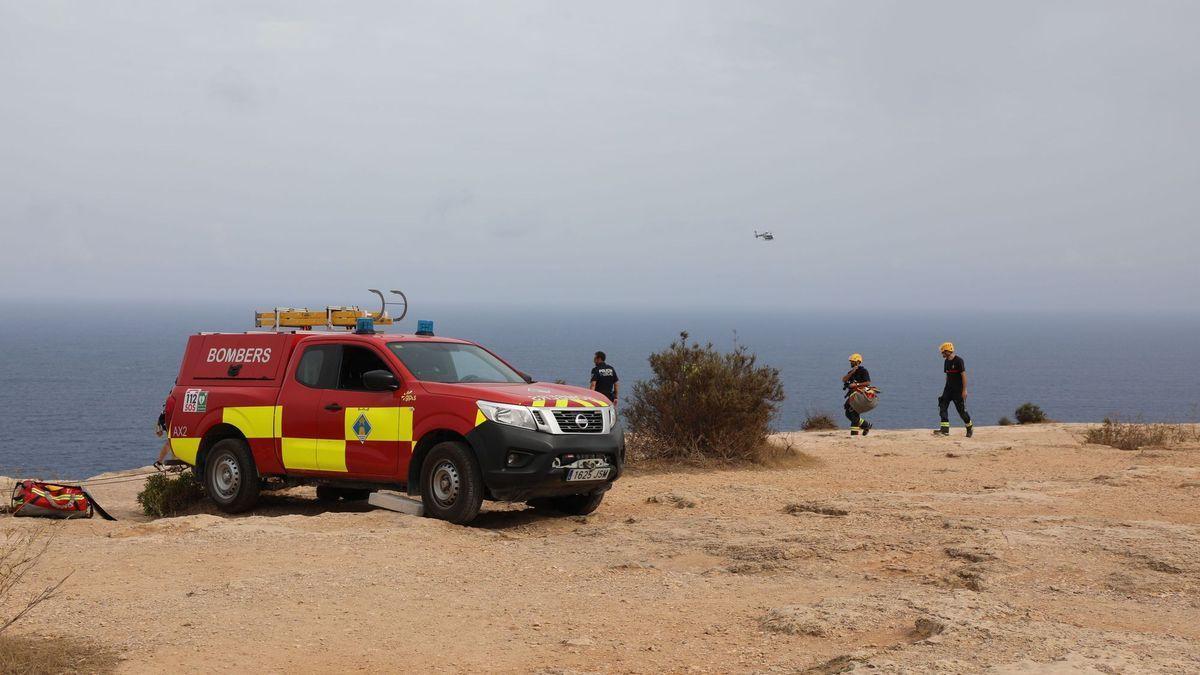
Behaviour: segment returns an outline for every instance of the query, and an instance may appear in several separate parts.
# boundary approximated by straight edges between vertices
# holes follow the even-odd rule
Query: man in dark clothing
[[[871,384],[869,372],[861,365],[863,360],[860,354],[856,353],[849,356],[850,369],[842,379],[845,392],[844,412],[851,425],[850,436],[858,436],[860,429],[863,436],[867,435],[873,426],[869,422],[861,418],[860,414],[851,405],[849,399],[852,394],[859,389],[869,387]]]
[[[619,380],[615,369],[606,363],[606,354],[602,351],[597,351],[594,356],[594,367],[591,372],[590,388],[605,396],[615,404],[618,398]]]
[[[964,359],[955,354],[955,347],[951,342],[941,344],[940,350],[945,362],[944,367],[946,378],[942,395],[938,399],[941,424],[936,433],[949,436],[950,426],[948,411],[949,405],[953,402],[958,414],[965,424],[967,438],[973,437],[973,424],[970,416],[965,407],[965,400],[968,394]]]

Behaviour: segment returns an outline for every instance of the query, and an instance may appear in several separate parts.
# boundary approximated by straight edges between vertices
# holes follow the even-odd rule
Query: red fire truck
[[[522,501],[571,514],[592,513],[624,468],[624,437],[614,407],[605,397],[585,388],[536,382],[482,346],[469,341],[435,336],[428,329],[415,335],[376,333],[369,314],[350,307],[346,309],[359,328],[353,331],[279,330],[287,325],[313,325],[278,312],[257,315],[258,323],[275,329],[261,332],[196,334],[189,338],[179,374],[168,402],[170,447],[176,459],[194,467],[210,498],[225,512],[241,512],[253,507],[262,489],[315,483],[319,499],[365,499],[373,489],[399,489],[422,499],[426,515],[464,524],[476,518],[483,500]],[[328,310],[319,324],[346,325]]]

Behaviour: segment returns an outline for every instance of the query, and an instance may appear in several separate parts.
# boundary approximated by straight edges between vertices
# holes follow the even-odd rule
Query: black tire
[[[459,524],[469,523],[477,516],[482,505],[484,488],[481,471],[472,451],[464,444],[456,441],[445,441],[434,446],[424,460],[421,471],[421,491],[425,513],[427,516]]]
[[[603,499],[605,492],[596,492],[591,494],[560,496],[534,499],[527,502],[529,506],[538,509],[551,509],[565,514],[581,516],[590,514],[597,510]]]
[[[228,513],[238,513],[251,509],[257,502],[261,486],[260,480],[249,447],[243,439],[228,438],[217,442],[208,453],[205,463],[204,486],[209,497],[219,509]]]

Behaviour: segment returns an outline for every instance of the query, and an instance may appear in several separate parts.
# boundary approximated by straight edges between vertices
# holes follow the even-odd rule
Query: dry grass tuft
[[[766,468],[779,469],[810,467],[820,464],[820,460],[813,456],[798,449],[791,437],[785,435],[771,437],[758,449],[753,462]]]
[[[1088,428],[1084,433],[1084,442],[1091,444],[1104,445],[1124,450],[1133,451],[1143,447],[1169,447],[1180,444],[1200,442],[1200,433],[1195,426],[1136,422],[1125,423],[1115,419],[1106,418],[1100,426]]]
[[[784,513],[791,515],[807,513],[830,516],[845,516],[849,514],[848,510],[840,507],[814,502],[804,502],[800,503],[791,503],[785,506]]]
[[[4,476],[0,476],[0,515],[7,514],[12,511],[12,507],[11,496],[13,493],[15,485],[15,480]]]
[[[0,673],[19,673],[31,675],[54,675],[77,672],[98,673],[113,672],[118,662],[118,655],[112,650],[82,641],[58,637],[16,636],[0,635]]]
[[[815,431],[836,430],[839,428],[837,422],[829,413],[808,411],[805,419],[801,426],[802,431]]]

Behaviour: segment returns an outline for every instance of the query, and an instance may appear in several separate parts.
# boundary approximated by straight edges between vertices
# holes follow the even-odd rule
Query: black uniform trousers
[[[951,403],[955,406],[957,413],[966,425],[971,426],[971,417],[965,407],[965,402],[960,391],[955,392],[945,391],[938,399],[940,419],[943,426],[949,426],[949,417],[948,410]]]

